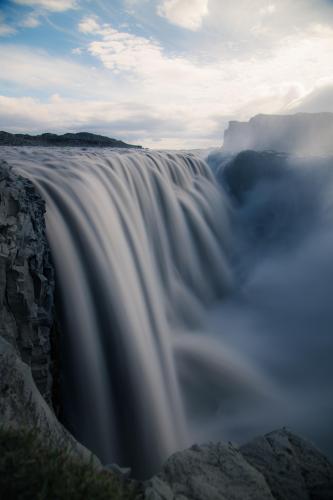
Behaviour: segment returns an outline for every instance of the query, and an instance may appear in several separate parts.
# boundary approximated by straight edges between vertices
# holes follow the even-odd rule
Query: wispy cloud
[[[40,25],[39,14],[34,12],[32,13],[31,13],[22,18],[19,22],[19,26],[21,27],[28,28],[35,28],[39,26]]]
[[[16,29],[14,27],[7,24],[4,16],[0,11],[0,37],[6,37],[12,35],[16,33]]]
[[[78,26],[78,28],[81,33],[88,34],[100,34],[101,32],[101,28],[99,24],[96,16],[87,16],[81,20]]]
[[[103,70],[90,66],[78,63],[69,58],[51,56],[47,51],[32,49],[22,46],[10,44],[3,44],[0,56],[1,73],[0,78],[3,82],[11,83],[12,88],[18,88],[22,93],[22,87],[28,92],[35,91],[42,91],[50,94],[59,92],[68,95],[75,94],[79,94],[84,98],[90,98],[95,95],[98,98],[109,95],[114,89],[112,78]]]
[[[62,12],[74,8],[78,5],[76,0],[14,0],[15,3],[19,5],[35,7],[40,7],[50,11],[57,12]]]

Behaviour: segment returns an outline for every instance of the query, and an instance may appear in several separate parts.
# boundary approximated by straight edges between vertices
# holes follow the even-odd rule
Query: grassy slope
[[[112,473],[105,470],[98,471],[91,465],[74,459],[65,451],[50,447],[42,443],[37,434],[32,431],[0,429],[0,500],[7,500],[124,500],[131,500],[140,497],[138,485],[133,482],[122,480]]]

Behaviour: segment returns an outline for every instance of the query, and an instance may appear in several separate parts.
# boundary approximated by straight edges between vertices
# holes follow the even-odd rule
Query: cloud
[[[83,49],[79,47],[75,47],[77,48],[73,48],[71,52],[73,53],[71,54],[78,55],[82,55],[83,51]]]
[[[49,93],[57,93],[57,92],[76,95],[79,94],[84,98],[101,97],[108,95],[114,90],[112,79],[103,69],[98,69],[88,65],[79,64],[69,58],[55,57],[42,50],[31,49],[23,46],[8,44],[2,44],[0,56],[0,63],[1,69],[0,80],[11,85],[12,89],[16,88],[21,93],[23,87],[26,91],[41,91]]]
[[[333,59],[332,32],[327,28],[319,30],[317,26],[310,26],[307,32],[293,34],[283,38],[279,42],[269,53],[254,52],[250,59],[228,55],[210,59],[205,62],[180,55],[167,53],[157,41],[127,32],[118,30],[107,24],[100,25],[96,19],[85,19],[84,23],[88,26],[94,25],[94,32],[89,27],[89,34],[94,36],[95,40],[88,42],[88,52],[100,60],[106,68],[120,75],[136,88],[136,92],[145,93],[151,102],[160,102],[164,100],[178,105],[180,110],[189,107],[209,110],[224,108],[224,114],[230,114],[237,107],[245,107],[247,103],[266,98],[271,101],[272,108],[276,109],[275,100],[280,96],[284,96],[278,102],[283,105],[299,96],[300,87],[307,89],[312,88],[316,81],[333,73]]]
[[[164,45],[161,38],[145,36],[147,28],[135,29],[131,23],[120,28],[101,21],[95,14],[78,20],[78,33],[74,33],[72,50],[67,57],[57,57],[45,51],[3,43],[0,55],[0,80],[3,88],[10,88],[11,95],[24,96],[25,101],[2,101],[1,120],[14,128],[41,130],[46,127],[70,130],[87,128],[148,146],[163,147],[198,147],[219,145],[224,128],[230,118],[246,120],[256,113],[273,113],[286,112],[298,103],[304,106],[306,96],[333,74],[332,28],[316,16],[302,22],[305,28],[292,30],[278,37],[265,34],[255,35],[250,31],[246,32],[247,43],[244,49],[242,40],[232,41],[232,35],[225,41],[205,29],[190,38],[191,47],[187,50],[176,43]],[[259,9],[268,2],[253,0],[257,10],[256,15],[247,19],[236,20],[250,27],[258,16],[270,23],[279,23],[283,1],[276,3],[276,11],[259,15]],[[205,28],[210,22],[218,3],[209,0],[210,13],[205,20]],[[325,105],[317,100],[310,105],[314,108]],[[192,43],[200,36],[200,50]],[[226,17],[232,13],[229,9],[226,5]],[[188,42],[189,38],[185,36],[182,41]],[[8,114],[14,106],[16,111]],[[245,0],[239,0],[244,7]]]
[[[91,34],[95,33],[95,34],[99,33],[100,29],[100,27],[95,16],[87,16],[81,20],[78,26],[80,32],[86,34]]]
[[[19,26],[21,27],[28,28],[35,28],[40,25],[39,17],[37,13],[33,13],[26,16],[19,22]]]
[[[0,13],[0,37],[4,37],[12,35],[16,33],[16,29],[13,27],[7,24],[6,24],[4,16]]]
[[[14,0],[15,3],[20,5],[27,6],[36,7],[40,7],[50,11],[56,12],[60,12],[75,8],[77,4],[76,0]]]
[[[158,15],[167,19],[171,23],[184,28],[195,31],[201,27],[204,17],[208,15],[208,0],[163,0],[163,2],[158,5],[157,10]]]
[[[276,5],[272,4],[270,4],[263,6],[259,11],[259,15],[261,16],[265,16],[274,14],[276,11]]]
[[[38,133],[47,130],[55,132],[87,130],[93,132],[105,134],[109,136],[119,138],[135,143],[142,143],[146,146],[161,146],[170,147],[170,143],[182,145],[186,144],[186,136],[188,132],[184,127],[182,120],[178,120],[171,114],[162,118],[155,110],[147,105],[141,105],[133,102],[121,103],[113,103],[109,101],[87,101],[61,98],[57,93],[45,101],[26,96],[17,98],[13,97],[0,96],[0,128],[17,133],[28,130],[33,133]],[[195,144],[199,145],[198,139]],[[201,144],[205,144],[204,140]]]
[[[311,91],[303,95],[299,98],[292,101],[288,107],[288,111],[293,112],[333,112],[333,80],[324,80],[319,82]]]

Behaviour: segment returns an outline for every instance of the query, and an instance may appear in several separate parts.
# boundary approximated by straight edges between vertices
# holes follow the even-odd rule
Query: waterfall
[[[66,423],[76,436],[105,462],[115,461],[133,466],[138,475],[153,471],[172,452],[190,443],[175,356],[176,337],[195,328],[204,307],[223,295],[233,284],[227,256],[230,245],[228,203],[223,197],[207,164],[190,154],[67,150],[52,149],[35,151],[33,155],[27,149],[11,160],[17,170],[32,180],[47,203],[47,232],[55,264],[65,326],[64,350],[65,354],[63,378]]]
[[[21,174],[31,179],[46,201],[47,232],[55,265],[62,317],[61,362],[63,421],[75,436],[99,456],[104,463],[114,462],[133,468],[134,477],[146,477],[156,471],[169,454],[196,442],[219,439],[240,441],[284,425],[308,436],[330,455],[333,449],[331,426],[333,415],[331,382],[333,375],[332,355],[333,237],[333,178],[332,159],[296,159],[273,153],[244,152],[234,158],[216,152],[205,161],[190,153],[63,148],[3,148],[4,158]]]

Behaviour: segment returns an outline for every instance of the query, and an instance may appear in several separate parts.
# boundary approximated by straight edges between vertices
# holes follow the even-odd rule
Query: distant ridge
[[[4,131],[0,131],[0,146],[55,146],[84,147],[102,147],[125,148],[142,148],[142,146],[128,144],[122,141],[104,136],[86,132],[72,133],[68,133],[61,135],[46,133],[34,136],[27,134],[12,134]]]
[[[303,155],[333,155],[333,113],[325,112],[327,113],[301,113],[286,115],[267,115],[263,114],[257,115],[252,118],[247,122],[231,121],[227,129],[224,134],[224,142],[223,149],[227,152],[235,153],[245,150],[253,150],[257,151],[272,150],[277,152],[292,153]]]

